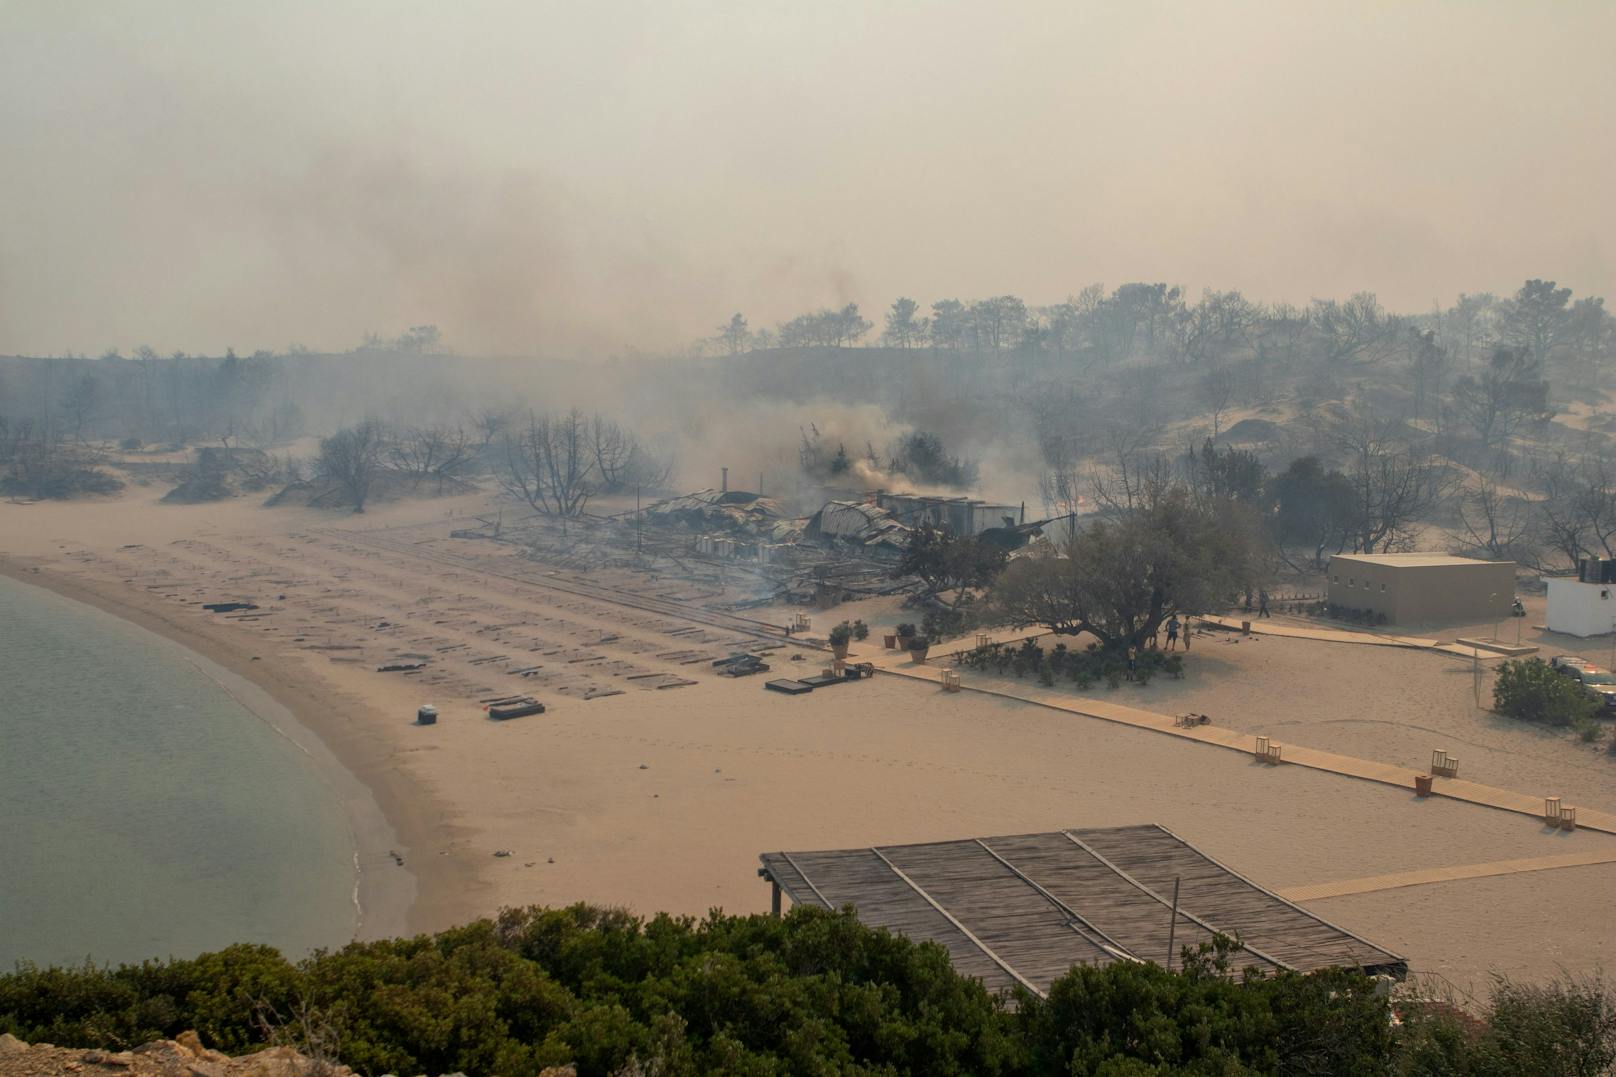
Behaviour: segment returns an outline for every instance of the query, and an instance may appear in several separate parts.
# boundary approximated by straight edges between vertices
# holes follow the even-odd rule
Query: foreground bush
[[[1439,1016],[1409,1021],[1394,1034],[1389,1005],[1365,976],[1343,970],[1232,980],[1220,950],[1186,954],[1182,971],[1129,963],[1072,970],[1043,998],[993,998],[977,982],[955,974],[943,949],[864,928],[850,914],[798,908],[781,921],[763,916],[637,919],[623,912],[578,906],[513,910],[438,935],[354,944],[292,964],[268,947],[241,945],[190,960],[72,969],[22,967],[0,978],[0,1029],[34,1042],[121,1049],[195,1028],[208,1045],[241,1054],[288,1034],[366,1073],[533,1074],[546,1065],[575,1063],[580,1074],[1112,1074],[1605,1073],[1615,1044],[1610,997],[1597,981],[1538,989],[1502,986],[1493,1016],[1497,1034]]]
[[[1505,662],[1499,666],[1494,686],[1494,710],[1507,717],[1557,727],[1568,727],[1590,720],[1598,709],[1597,704],[1574,679],[1552,669],[1539,658]]]

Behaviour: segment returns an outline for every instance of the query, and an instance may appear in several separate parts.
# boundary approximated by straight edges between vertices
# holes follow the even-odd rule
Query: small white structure
[[[1553,632],[1565,633],[1585,638],[1610,633],[1616,626],[1616,583],[1582,582],[1576,579],[1548,578],[1546,627]]]

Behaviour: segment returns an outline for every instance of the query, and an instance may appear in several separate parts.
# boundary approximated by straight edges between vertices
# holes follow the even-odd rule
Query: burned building
[[[1014,527],[1025,520],[1024,507],[993,503],[961,496],[938,496],[877,491],[874,496],[875,504],[886,511],[898,522],[909,528],[933,527],[947,530],[957,535],[974,536],[990,529]]]
[[[898,557],[906,547],[912,528],[901,523],[886,509],[870,502],[833,500],[828,502],[808,520],[804,533],[807,538],[833,544],[856,547],[860,552],[877,557]]]

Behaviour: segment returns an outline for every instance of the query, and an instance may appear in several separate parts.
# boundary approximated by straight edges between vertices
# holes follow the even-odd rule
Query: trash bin
[[[1416,775],[1415,780],[1415,790],[1418,797],[1427,797],[1431,795],[1433,783],[1433,779],[1431,775]]]

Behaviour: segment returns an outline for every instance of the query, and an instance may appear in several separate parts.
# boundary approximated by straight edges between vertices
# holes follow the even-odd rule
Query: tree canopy
[[[1169,616],[1213,609],[1228,602],[1248,582],[1259,544],[1250,515],[1228,500],[1198,500],[1184,484],[1172,484],[1151,492],[1145,499],[1074,533],[1061,551],[1021,558],[1011,563],[990,595],[991,615],[1017,625],[1040,624],[1061,635],[1091,634],[1106,649],[1143,645]]]
[[[894,577],[917,576],[926,584],[928,594],[935,596],[947,591],[956,592],[951,606],[956,608],[969,599],[972,590],[989,586],[1003,569],[1007,558],[1006,551],[977,536],[960,536],[944,529],[921,527],[912,531],[902,557],[892,571]]]

